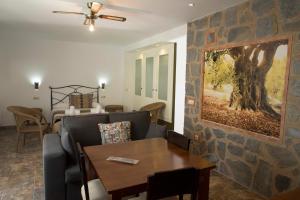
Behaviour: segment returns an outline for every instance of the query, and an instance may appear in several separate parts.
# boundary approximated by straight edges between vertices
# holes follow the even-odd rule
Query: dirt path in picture
[[[203,100],[202,118],[206,120],[215,122],[221,124],[247,130],[269,136],[277,137],[278,138],[280,134],[280,120],[275,119],[270,116],[259,111],[254,112],[254,111],[243,111],[231,109],[228,107],[229,103],[228,101],[218,99],[214,97],[205,96]]]

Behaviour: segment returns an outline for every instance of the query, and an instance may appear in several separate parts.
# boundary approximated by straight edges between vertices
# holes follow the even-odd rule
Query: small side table
[[[108,112],[123,112],[123,105],[106,105],[105,107],[105,111]]]

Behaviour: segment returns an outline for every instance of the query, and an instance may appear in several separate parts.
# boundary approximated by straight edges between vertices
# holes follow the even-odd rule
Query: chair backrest
[[[151,122],[153,123],[157,123],[160,113],[166,106],[167,105],[163,102],[154,102],[156,103],[152,103],[144,106],[139,110],[142,111],[149,111],[151,114]]]
[[[164,198],[178,195],[181,196],[184,194],[191,194],[191,200],[195,200],[197,197],[197,193],[199,186],[199,170],[192,168],[186,168],[184,169],[180,169],[171,171],[159,172],[153,175],[148,177],[147,194],[147,200],[155,200]]]
[[[178,133],[174,131],[168,131],[167,138],[168,142],[173,144],[183,149],[188,151],[189,150],[190,140],[191,139],[189,139],[185,136]]]
[[[85,199],[88,200],[90,199],[89,194],[88,182],[87,177],[85,162],[85,155],[81,147],[80,143],[77,142],[76,145],[77,145],[78,153],[78,160],[80,168],[82,183],[84,187],[85,195]]]

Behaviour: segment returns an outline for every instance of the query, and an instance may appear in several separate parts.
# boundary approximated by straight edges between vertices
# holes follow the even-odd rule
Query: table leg
[[[209,170],[205,169],[207,170],[202,170],[200,171],[199,180],[198,198],[198,200],[208,200],[209,198],[209,182],[210,174],[210,170]]]

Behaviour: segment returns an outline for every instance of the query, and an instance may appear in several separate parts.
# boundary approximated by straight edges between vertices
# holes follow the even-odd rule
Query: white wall
[[[0,126],[10,125],[14,124],[13,116],[5,108],[10,105],[19,105],[36,107],[40,107],[44,109],[49,119],[50,101],[50,93],[49,86],[60,86],[72,84],[78,84],[92,86],[98,86],[98,78],[106,78],[108,82],[105,92],[101,91],[101,95],[105,95],[104,104],[122,104],[122,87],[124,72],[123,51],[121,47],[113,46],[104,46],[100,44],[91,44],[57,41],[44,39],[28,35],[6,31],[0,31],[0,122]],[[35,92],[32,84],[30,80],[33,76],[41,77],[42,80],[39,92]],[[40,100],[33,100],[33,95],[38,95]]]
[[[151,45],[158,43],[165,42],[173,42],[177,43],[176,75],[175,96],[175,105],[174,128],[175,131],[183,134],[184,124],[184,115],[185,93],[185,85],[186,69],[187,37],[187,26],[186,24],[170,30],[153,36],[151,37],[130,45],[126,47],[125,60],[125,69],[126,67],[125,76],[126,78],[126,73],[132,73],[128,67],[131,59],[130,56],[132,51]],[[128,85],[130,85],[129,80],[125,78],[124,87],[124,105],[129,109],[131,109],[132,98],[129,94],[128,89]]]

